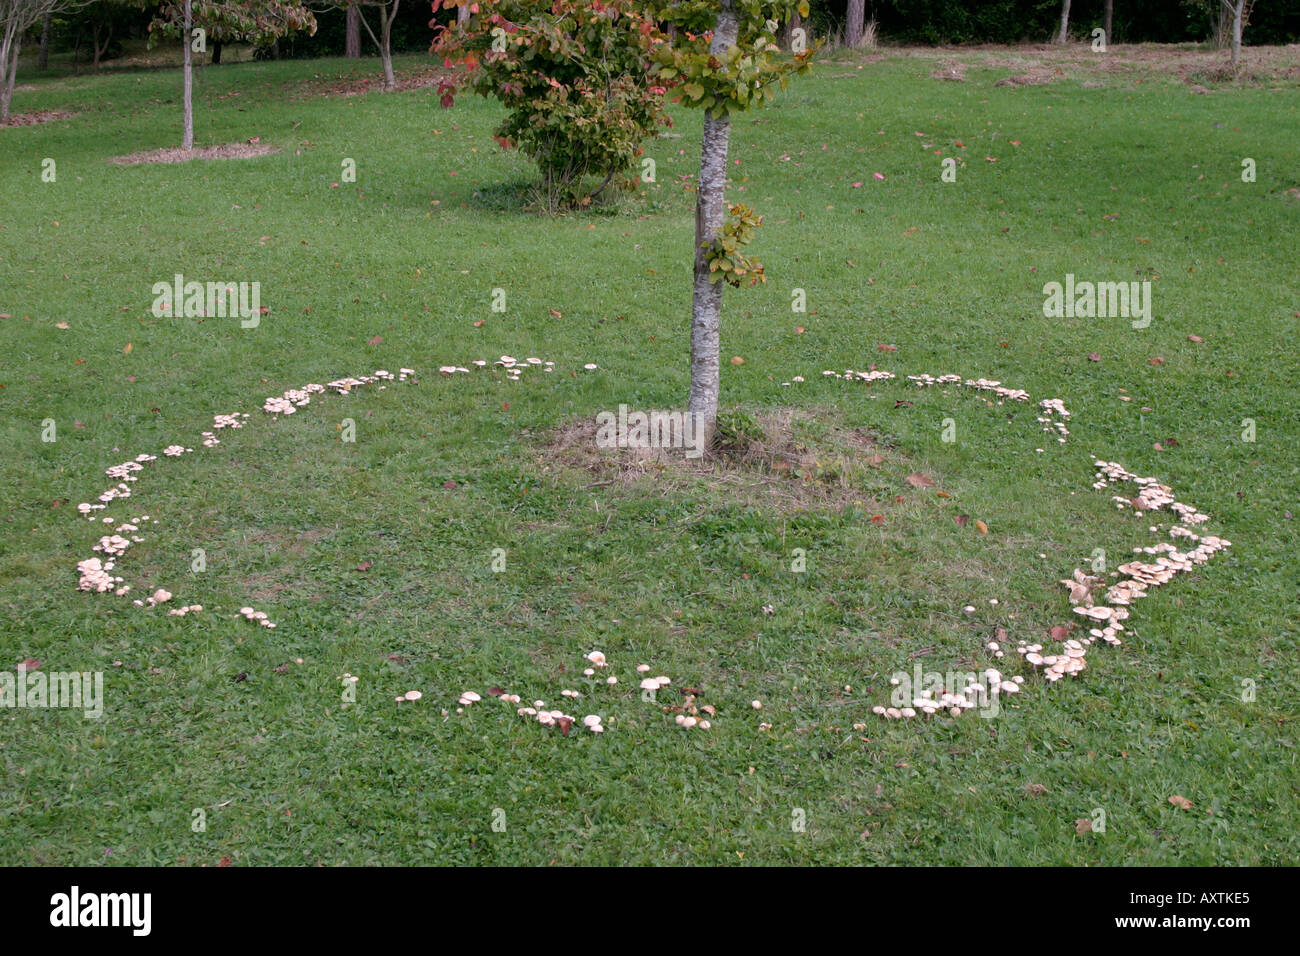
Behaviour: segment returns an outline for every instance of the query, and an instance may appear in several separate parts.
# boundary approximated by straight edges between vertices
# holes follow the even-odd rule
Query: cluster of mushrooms
[[[1171,488],[1152,477],[1139,477],[1118,463],[1092,458],[1097,468],[1093,488],[1101,491],[1121,482],[1134,483],[1140,490],[1136,497],[1113,496],[1117,509],[1131,508],[1137,516],[1167,508],[1183,522],[1168,531],[1172,539],[1188,539],[1197,546],[1189,551],[1180,551],[1175,543],[1165,542],[1133,549],[1135,553],[1157,556],[1152,562],[1137,560],[1121,565],[1114,574],[1126,578],[1108,586],[1104,578],[1075,569],[1071,577],[1060,581],[1067,588],[1073,612],[1084,618],[1088,634],[1078,639],[1068,638],[1069,628],[1052,628],[1052,639],[1061,641],[1059,649],[1044,654],[1045,645],[1019,640],[1015,649],[1028,665],[1039,668],[1048,683],[1083,673],[1088,647],[1098,640],[1117,647],[1132,605],[1152,588],[1168,583],[1177,574],[1204,563],[1232,542],[1212,535],[1201,536],[1184,526],[1206,522],[1209,516],[1176,499]],[[993,668],[982,674],[989,681],[987,688],[977,683],[962,690],[950,689],[936,698],[933,691],[921,693],[909,708],[874,706],[873,713],[891,719],[915,717],[918,713],[935,714],[944,709],[955,718],[991,694],[1017,692],[1024,678],[1019,676],[1006,680]],[[907,377],[922,386],[954,384],[994,391],[1001,397],[1028,402],[1030,394],[1018,389],[1007,389],[998,382],[983,379],[965,380],[955,375],[938,376],[920,375]],[[1038,422],[1062,444],[1067,441],[1070,413],[1061,399],[1040,400]],[[1000,641],[990,641],[986,647],[997,659],[1005,656]],[[1159,526],[1150,526],[1151,533],[1159,533]],[[1094,598],[1104,588],[1101,601]]]
[[[151,520],[147,514],[118,523],[111,534],[101,536],[93,550],[102,553],[103,557],[90,557],[77,563],[79,590],[126,596],[131,589],[120,575],[113,574],[117,562],[132,544],[145,541],[135,533],[141,525]],[[112,524],[116,519],[108,516],[98,517],[95,513],[107,509],[113,501],[131,497],[131,484],[137,481],[145,466],[157,461],[159,456],[142,454],[133,459],[107,468],[105,474],[118,483],[99,494],[96,502],[82,502],[76,510],[88,520]],[[359,385],[392,380],[405,381],[416,373],[411,369],[402,369],[397,377],[384,370],[359,378],[344,378],[326,385],[310,384],[301,389],[291,389],[278,398],[268,398],[262,408],[270,414],[289,414],[310,401],[310,396],[331,388],[343,395]],[[217,433],[223,430],[243,428],[251,416],[246,412],[213,415],[213,429],[202,432],[203,447],[212,448],[219,444]],[[171,599],[171,593],[160,588],[145,600],[133,600],[134,606],[153,607]],[[245,607],[241,612],[246,619],[269,628],[276,627],[265,613]],[[170,444],[161,453],[164,458],[178,458],[194,450],[182,444]],[[202,605],[192,604],[169,609],[168,615],[180,617],[203,610]]]
[[[131,590],[121,576],[112,574],[117,559],[121,557],[132,542],[139,543],[145,539],[134,535],[128,540],[124,535],[137,529],[139,524],[149,520],[147,515],[119,525],[112,535],[103,536],[93,550],[103,552],[105,558],[93,557],[78,562],[78,589],[98,593],[112,592],[118,596],[125,596]],[[309,404],[312,396],[330,390],[342,395],[350,394],[356,388],[376,383],[381,391],[387,382],[405,382],[417,375],[413,368],[400,368],[397,375],[381,368],[370,375],[348,376],[323,384],[311,383],[266,399],[262,406],[263,411],[274,416],[288,415]],[[107,468],[106,475],[118,483],[99,495],[96,503],[85,502],[78,506],[78,511],[89,520],[96,520],[95,512],[105,510],[114,500],[131,497],[130,483],[135,482],[146,465],[157,460],[156,455],[142,454],[132,460]],[[212,448],[220,444],[219,431],[244,427],[251,415],[247,412],[214,415],[212,429],[201,432],[203,447]],[[521,363],[509,356],[502,356],[495,364],[504,368],[508,379],[518,380],[523,369],[539,365],[549,372],[554,370],[555,363],[531,357]],[[164,457],[177,458],[194,450],[181,444],[170,444],[161,451]],[[245,618],[267,627],[275,627],[262,612],[244,613]],[[462,366],[440,366],[443,375],[470,371]],[[168,612],[178,616],[202,609],[197,604]],[[471,364],[481,368],[490,364],[484,360],[477,360]],[[590,371],[599,368],[595,363],[586,363],[583,368]],[[155,601],[135,601],[138,606],[152,605]],[[100,520],[112,524],[115,519],[106,516]]]
[[[544,727],[559,729],[565,737],[569,736],[570,729],[576,722],[593,734],[602,734],[605,730],[603,719],[599,714],[587,714],[579,720],[562,709],[550,708],[544,700],[535,700],[529,705],[521,705],[521,697],[494,687],[486,693],[507,703],[517,705],[517,715],[531,720]],[[675,722],[685,729],[698,728],[704,730],[710,729],[711,724],[708,718],[717,715],[712,705],[697,705],[695,695],[687,693],[682,707],[664,707],[665,711],[672,710],[677,711]],[[583,670],[583,675],[590,679],[597,677],[597,672],[610,666],[605,654],[597,649],[583,656],[587,665]],[[656,691],[673,683],[668,676],[643,677],[639,685],[642,690]],[[481,695],[474,691],[463,691],[458,701],[457,713],[463,713],[469,706],[482,700]],[[567,688],[560,691],[562,696],[575,701],[583,696],[579,691]],[[609,675],[603,682],[609,687],[619,684],[617,676]],[[651,670],[648,664],[639,664],[636,669],[638,674],[645,675]],[[449,711],[442,710],[443,717],[449,716]],[[406,699],[415,699],[408,694]]]

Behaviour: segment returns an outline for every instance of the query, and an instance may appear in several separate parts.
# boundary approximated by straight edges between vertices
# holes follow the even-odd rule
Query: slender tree
[[[173,0],[164,4],[150,26],[151,44],[160,36],[181,36],[183,51],[183,99],[184,123],[182,149],[193,149],[193,53],[205,49],[207,37],[219,37],[227,41],[242,39],[263,43],[276,41],[280,37],[299,30],[315,34],[316,24],[314,16],[305,6],[285,0]]]
[[[735,285],[765,281],[762,266],[746,257],[743,248],[762,221],[751,209],[739,205],[730,209],[731,221],[726,221],[725,187],[732,112],[749,110],[771,100],[792,74],[809,69],[813,48],[790,58],[778,58],[777,23],[787,21],[795,10],[807,17],[808,1],[721,0],[713,3],[682,2],[669,7],[662,15],[679,23],[687,41],[657,46],[658,76],[680,89],[682,102],[705,109],[696,205],[690,376],[688,411],[697,417],[706,447],[712,445],[716,431],[720,389],[722,281]]]
[[[356,9],[359,21],[377,48],[380,55],[384,76],[384,91],[390,91],[396,88],[395,77],[392,64],[391,43],[391,30],[397,15],[400,0],[355,0],[349,6],[349,11]],[[365,5],[377,8],[380,31],[378,35],[372,30],[362,9]]]
[[[1056,43],[1063,45],[1068,42],[1068,37],[1069,17],[1071,6],[1071,0],[1063,0],[1060,21],[1059,32]]]
[[[46,11],[43,19],[41,36],[40,40],[38,62],[38,70],[43,72],[48,69],[49,55],[49,43],[52,30],[52,12]]]
[[[84,5],[87,0],[0,0],[0,124],[8,122],[16,77],[17,65],[23,35],[30,28],[56,13]]]
[[[1113,44],[1113,4],[1114,0],[1105,0],[1103,11],[1103,27],[1105,44]]]
[[[1253,0],[1221,0],[1232,21],[1231,44],[1231,68],[1235,79],[1239,75],[1241,63],[1241,47],[1244,28],[1248,23],[1251,10],[1253,6]]]

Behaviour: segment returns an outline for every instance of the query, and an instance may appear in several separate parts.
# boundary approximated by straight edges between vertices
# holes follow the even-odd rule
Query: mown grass
[[[994,88],[1006,72],[974,56],[964,83],[930,79],[932,61],[902,52],[867,61],[834,58],[734,131],[731,196],[766,215],[757,246],[771,281],[725,297],[724,326],[724,402],[759,417],[793,405],[798,439],[849,475],[829,505],[790,476],[755,471],[588,474],[555,451],[554,434],[603,409],[681,406],[686,392],[690,245],[700,117],[677,110],[672,133],[649,144],[659,181],[595,213],[539,219],[509,201],[529,167],[490,141],[498,107],[466,97],[442,112],[432,88],[389,95],[321,96],[375,70],[351,61],[236,64],[199,72],[198,145],[261,139],[282,151],[252,160],[115,168],[108,157],[179,143],[179,75],[147,70],[36,80],[14,108],[74,110],[72,120],[0,131],[1,480],[10,521],[0,537],[4,664],[106,672],[106,714],[0,709],[0,845],[10,863],[562,863],[1279,864],[1297,859],[1297,668],[1295,333],[1300,294],[1294,251],[1300,159],[1295,82],[1261,82],[1195,96],[1172,72],[1071,68],[1050,86]],[[984,644],[999,626],[1028,641],[1073,618],[1058,580],[1105,548],[1112,567],[1158,537],[1092,488],[1089,452],[1170,483],[1234,547],[1138,605],[1122,649],[1094,649],[1085,675],[1048,688],[1037,676],[999,717],[879,722],[893,671],[990,664]],[[183,620],[76,590],[75,566],[101,533],[73,510],[111,484],[104,468],[175,441],[196,452],[156,462],[112,515],[155,518],[120,567],[138,597],[163,586],[206,610]],[[989,406],[969,391],[839,383],[819,373],[873,363],[903,374],[960,372],[1064,399],[1074,415],[1066,446],[1039,432],[1033,405]],[[1122,319],[1044,319],[1042,285],[1068,273],[1103,282],[1155,277],[1155,321],[1142,331]],[[151,285],[178,272],[202,280],[258,281],[270,313],[251,331],[232,319],[153,318]],[[602,713],[609,732],[564,739],[488,698],[458,715],[459,692],[495,685],[575,714]],[[324,397],[278,421],[257,408],[284,389],[400,365],[420,369],[419,382]],[[718,709],[712,730],[684,732],[634,689],[642,660]],[[508,353],[557,362],[512,384],[485,372],[443,378],[435,368]],[[254,412],[214,450],[198,444],[214,413]],[[585,680],[581,655],[597,647],[610,656],[617,689]],[[276,630],[248,626],[235,611],[248,603],[271,614]],[[840,440],[853,430],[874,437],[879,463]],[[938,151],[965,159],[955,183],[941,183]],[[356,703],[340,700],[342,672],[360,676]],[[1075,832],[1100,807],[1106,832]],[[920,470],[939,484],[915,490],[903,479]],[[808,572],[790,573],[795,547],[807,551]],[[1240,181],[1242,158],[1256,160],[1258,181]],[[808,313],[791,312],[793,289],[806,290]],[[57,182],[41,182],[42,159],[57,161]],[[339,441],[344,417],[356,421],[356,443]],[[343,159],[357,161],[357,183],[341,182]],[[493,289],[506,290],[507,312],[490,311]]]

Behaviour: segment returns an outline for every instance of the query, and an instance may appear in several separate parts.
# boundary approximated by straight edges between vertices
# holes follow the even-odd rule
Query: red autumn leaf
[[[503,688],[495,686],[488,689],[487,694],[493,697],[499,697],[504,694]]]
[[[960,514],[955,516],[955,522],[960,527],[964,527],[968,523],[970,516],[967,514]]]
[[[1067,639],[1070,632],[1069,626],[1065,625],[1056,625],[1051,627],[1049,632],[1051,640],[1059,641],[1063,641]]]
[[[372,566],[372,562],[368,561],[364,561],[357,566],[357,570],[363,572],[368,571]]]
[[[1149,359],[1149,364],[1155,366],[1159,366],[1165,364],[1165,359],[1161,356],[1157,356]]]
[[[457,484],[454,480],[448,480],[444,482],[443,487],[446,489],[454,489],[459,486]]]
[[[1089,353],[1087,357],[1089,361],[1097,362],[1101,361],[1101,354],[1093,352]]]
[[[897,352],[898,346],[894,344],[878,344],[877,347],[878,351],[883,352]]]
[[[368,340],[368,345],[375,345],[380,344],[383,340],[382,336],[378,336],[378,335]]]
[[[42,666],[42,662],[40,660],[33,658],[28,658],[21,662],[18,666],[23,669],[28,671],[37,670]]]
[[[559,728],[565,737],[569,737],[569,732],[573,722],[572,718],[563,716],[555,719],[556,724]]]
[[[871,523],[879,524],[884,522],[884,515],[876,514],[870,518]]]

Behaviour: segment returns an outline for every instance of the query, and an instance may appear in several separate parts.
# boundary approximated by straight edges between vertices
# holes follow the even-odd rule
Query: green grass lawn
[[[531,167],[491,141],[499,107],[465,95],[445,112],[432,86],[389,95],[322,95],[377,72],[374,61],[238,63],[198,72],[195,145],[268,142],[280,152],[256,159],[119,167],[109,157],[180,144],[180,73],[155,69],[31,79],[14,110],[68,110],[72,119],[0,130],[0,472],[8,521],[0,535],[0,657],[5,668],[35,657],[46,671],[104,671],[105,713],[0,708],[0,853],[9,864],[624,863],[689,864],[1286,864],[1300,860],[1297,637],[1298,383],[1300,112],[1297,81],[1262,80],[1196,95],[1175,71],[1117,51],[1095,65],[1078,56],[1048,85],[995,87],[1012,69],[986,53],[954,54],[970,67],[962,83],[931,78],[939,54],[830,59],[733,132],[730,199],[758,206],[768,285],[725,296],[723,391],[731,420],[791,418],[808,467],[586,465],[555,438],[604,409],[682,406],[686,398],[693,205],[701,118],[676,108],[674,130],[648,144],[658,181],[600,211],[550,219],[520,211],[514,196]],[[895,671],[987,668],[991,636],[1045,643],[1049,626],[1077,621],[1059,581],[1105,549],[1109,570],[1167,534],[1171,515],[1122,512],[1093,484],[1092,454],[1167,483],[1233,546],[1135,605],[1122,648],[1094,645],[1085,673],[1050,686],[1010,654],[996,665],[1028,679],[997,717],[879,719]],[[78,592],[76,565],[109,528],[75,510],[115,483],[103,471],[144,452],[159,456],[107,515],[152,517],[117,570],[133,588],[127,598]],[[257,281],[268,313],[254,330],[231,318],[154,318],[152,285],[178,273],[199,281]],[[1154,321],[1043,318],[1044,282],[1152,280]],[[287,389],[407,365],[419,380],[320,395],[294,415],[271,418],[259,406]],[[546,729],[486,693],[493,686],[574,715],[601,714],[606,733]],[[905,375],[954,373],[1026,389],[1034,401],[990,405],[967,388],[914,388]],[[688,686],[717,711],[709,730],[682,730],[664,710]],[[505,354],[554,361],[556,372],[437,374]],[[1059,397],[1073,413],[1066,445],[1041,432],[1036,402]],[[161,586],[204,611],[181,618],[131,604]],[[674,681],[653,704],[637,691],[640,662]],[[895,382],[843,382],[820,373],[879,364]],[[205,449],[213,414],[253,415]],[[582,655],[597,648],[612,664],[589,680]],[[243,621],[243,605],[269,613],[275,630]],[[942,157],[960,158],[956,182],[940,181]],[[354,703],[343,700],[343,673],[359,677]],[[485,698],[458,713],[463,690]]]

